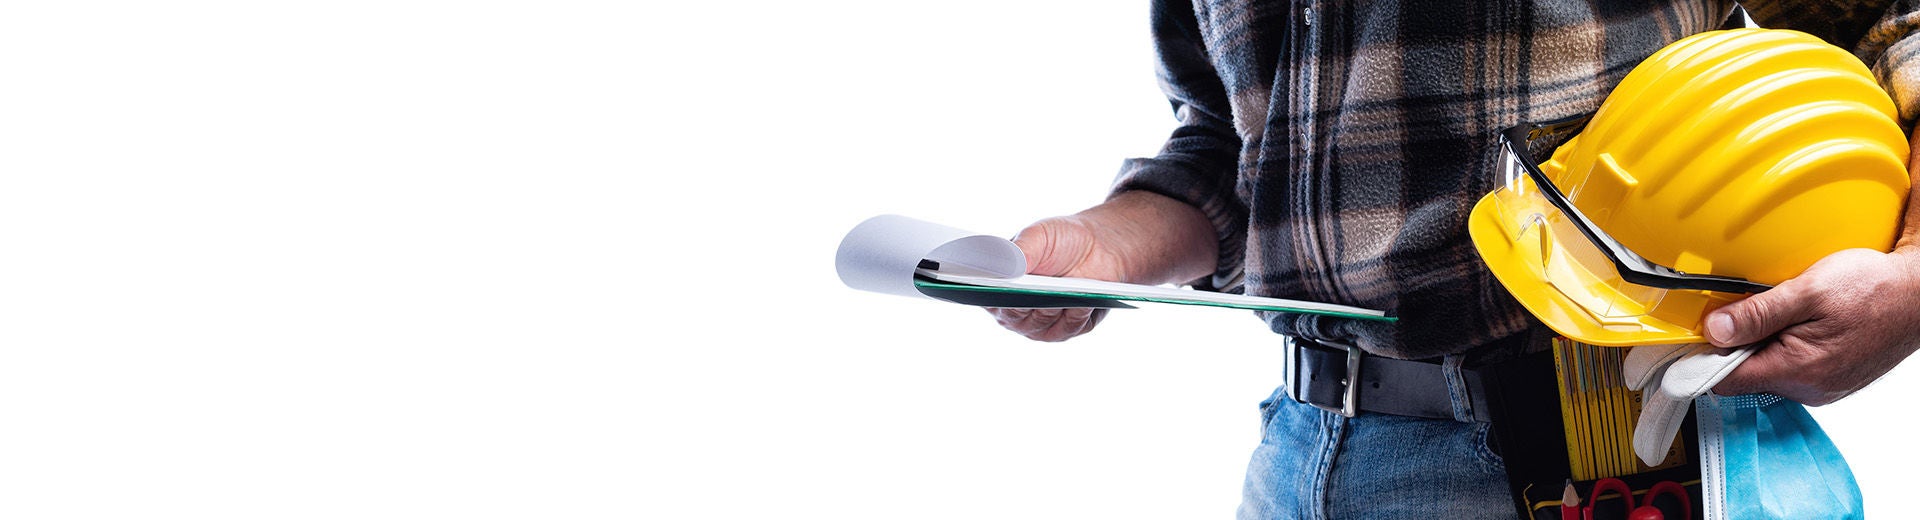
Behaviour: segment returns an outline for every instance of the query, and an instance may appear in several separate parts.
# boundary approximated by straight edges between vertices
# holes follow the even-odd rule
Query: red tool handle
[[[1583,511],[1583,520],[1593,520],[1593,508],[1597,505],[1599,498],[1604,491],[1612,491],[1620,494],[1624,507],[1624,511],[1630,512],[1635,509],[1633,495],[1630,487],[1622,480],[1615,478],[1603,478],[1596,482],[1590,493],[1588,502],[1582,505]]]
[[[1661,481],[1650,488],[1642,501],[1642,509],[1652,509],[1656,512],[1658,511],[1653,505],[1655,497],[1659,495],[1669,495],[1677,499],[1681,505],[1682,517],[1678,520],[1691,520],[1691,505],[1689,495],[1681,484],[1671,481]]]

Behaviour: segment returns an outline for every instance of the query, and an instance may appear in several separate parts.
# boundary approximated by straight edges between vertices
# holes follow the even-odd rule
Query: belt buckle
[[[1285,357],[1283,378],[1285,378],[1288,397],[1297,402],[1304,403],[1319,409],[1350,418],[1357,416],[1357,391],[1359,387],[1361,360],[1365,352],[1354,345],[1349,345],[1315,341],[1314,343],[1331,347],[1337,347],[1346,349],[1346,375],[1340,382],[1343,387],[1343,396],[1341,405],[1337,407],[1321,404],[1304,398],[1300,395],[1299,375],[1299,349],[1306,348],[1299,344],[1300,340],[1290,336],[1285,336],[1286,347],[1283,353]]]

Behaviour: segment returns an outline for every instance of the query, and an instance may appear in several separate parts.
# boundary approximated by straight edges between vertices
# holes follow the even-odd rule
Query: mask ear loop
[[[1695,400],[1698,410],[1696,418],[1700,456],[1702,508],[1704,520],[1725,520],[1729,509],[1726,495],[1727,477],[1727,463],[1724,427],[1726,410],[1721,404],[1722,399],[1713,395],[1703,395]]]

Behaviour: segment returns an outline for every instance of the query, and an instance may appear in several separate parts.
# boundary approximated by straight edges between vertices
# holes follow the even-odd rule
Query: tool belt
[[[1627,389],[1619,368],[1626,349],[1579,344],[1562,338],[1553,338],[1546,353],[1527,356],[1529,366],[1503,373],[1490,393],[1494,416],[1493,427],[1519,513],[1524,519],[1549,520],[1574,515],[1595,520],[1624,518],[1637,511],[1636,504],[1661,510],[1667,519],[1701,518],[1700,466],[1692,448],[1698,444],[1691,413],[1668,461],[1657,467],[1646,467],[1631,453],[1631,436],[1638,413],[1638,394]],[[1581,500],[1576,508],[1562,500],[1574,494]]]
[[[1606,394],[1618,378],[1568,372],[1577,357],[1587,364],[1602,361],[1618,364],[1619,349],[1583,346],[1538,334],[1522,333],[1480,348],[1517,353],[1509,360],[1482,366],[1460,368],[1459,380],[1450,386],[1446,367],[1438,360],[1401,360],[1370,355],[1354,346],[1289,337],[1283,350],[1286,394],[1296,401],[1349,417],[1365,412],[1458,421],[1469,414],[1473,422],[1491,423],[1495,448],[1504,458],[1516,509],[1522,518],[1560,519],[1562,499],[1570,482],[1598,518],[1625,518],[1634,504],[1633,493],[1644,495],[1644,503],[1653,504],[1651,489],[1659,482],[1672,481],[1693,505],[1677,504],[1663,497],[1656,506],[1676,519],[1699,516],[1700,494],[1698,464],[1684,456],[1679,464],[1634,471],[1575,469],[1570,457],[1570,438],[1584,446],[1602,445],[1602,439],[1569,434],[1598,427],[1588,422],[1593,413],[1570,415],[1567,401],[1585,387],[1591,396],[1607,395],[1616,400],[1629,397],[1624,393]],[[1681,450],[1696,443],[1690,415],[1679,445]],[[1456,416],[1453,396],[1462,393],[1471,410]],[[1608,491],[1608,479],[1633,492],[1626,496]],[[1632,430],[1622,421],[1619,427],[1604,430],[1616,437]],[[1620,422],[1633,413],[1623,408],[1607,416]]]
[[[1464,393],[1470,408],[1467,412],[1473,422],[1493,422],[1493,409],[1489,398],[1498,367],[1461,368],[1460,388],[1450,388],[1446,371],[1440,360],[1403,360],[1370,355],[1355,346],[1287,336],[1284,350],[1285,386],[1288,397],[1296,401],[1349,417],[1364,412],[1437,419],[1457,419],[1453,398],[1456,391]],[[1482,348],[1521,348],[1525,333]]]

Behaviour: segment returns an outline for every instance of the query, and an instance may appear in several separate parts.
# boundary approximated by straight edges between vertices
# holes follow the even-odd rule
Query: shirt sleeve
[[[1211,276],[1188,282],[1197,289],[1237,292],[1243,281],[1248,212],[1235,193],[1237,162],[1241,141],[1231,125],[1230,106],[1223,83],[1208,58],[1191,1],[1154,0],[1151,23],[1159,62],[1158,78],[1179,123],[1155,157],[1127,159],[1113,184],[1112,194],[1133,190],[1151,191],[1183,202],[1201,210],[1213,225],[1219,247],[1217,268]]]
[[[1920,31],[1920,1],[1862,1],[1820,0],[1816,1],[1752,1],[1742,2],[1756,22],[1763,27],[1800,30],[1852,51],[1872,70],[1880,84],[1891,96],[1898,110],[1902,127],[1910,132],[1920,114],[1920,38],[1915,37]]]

